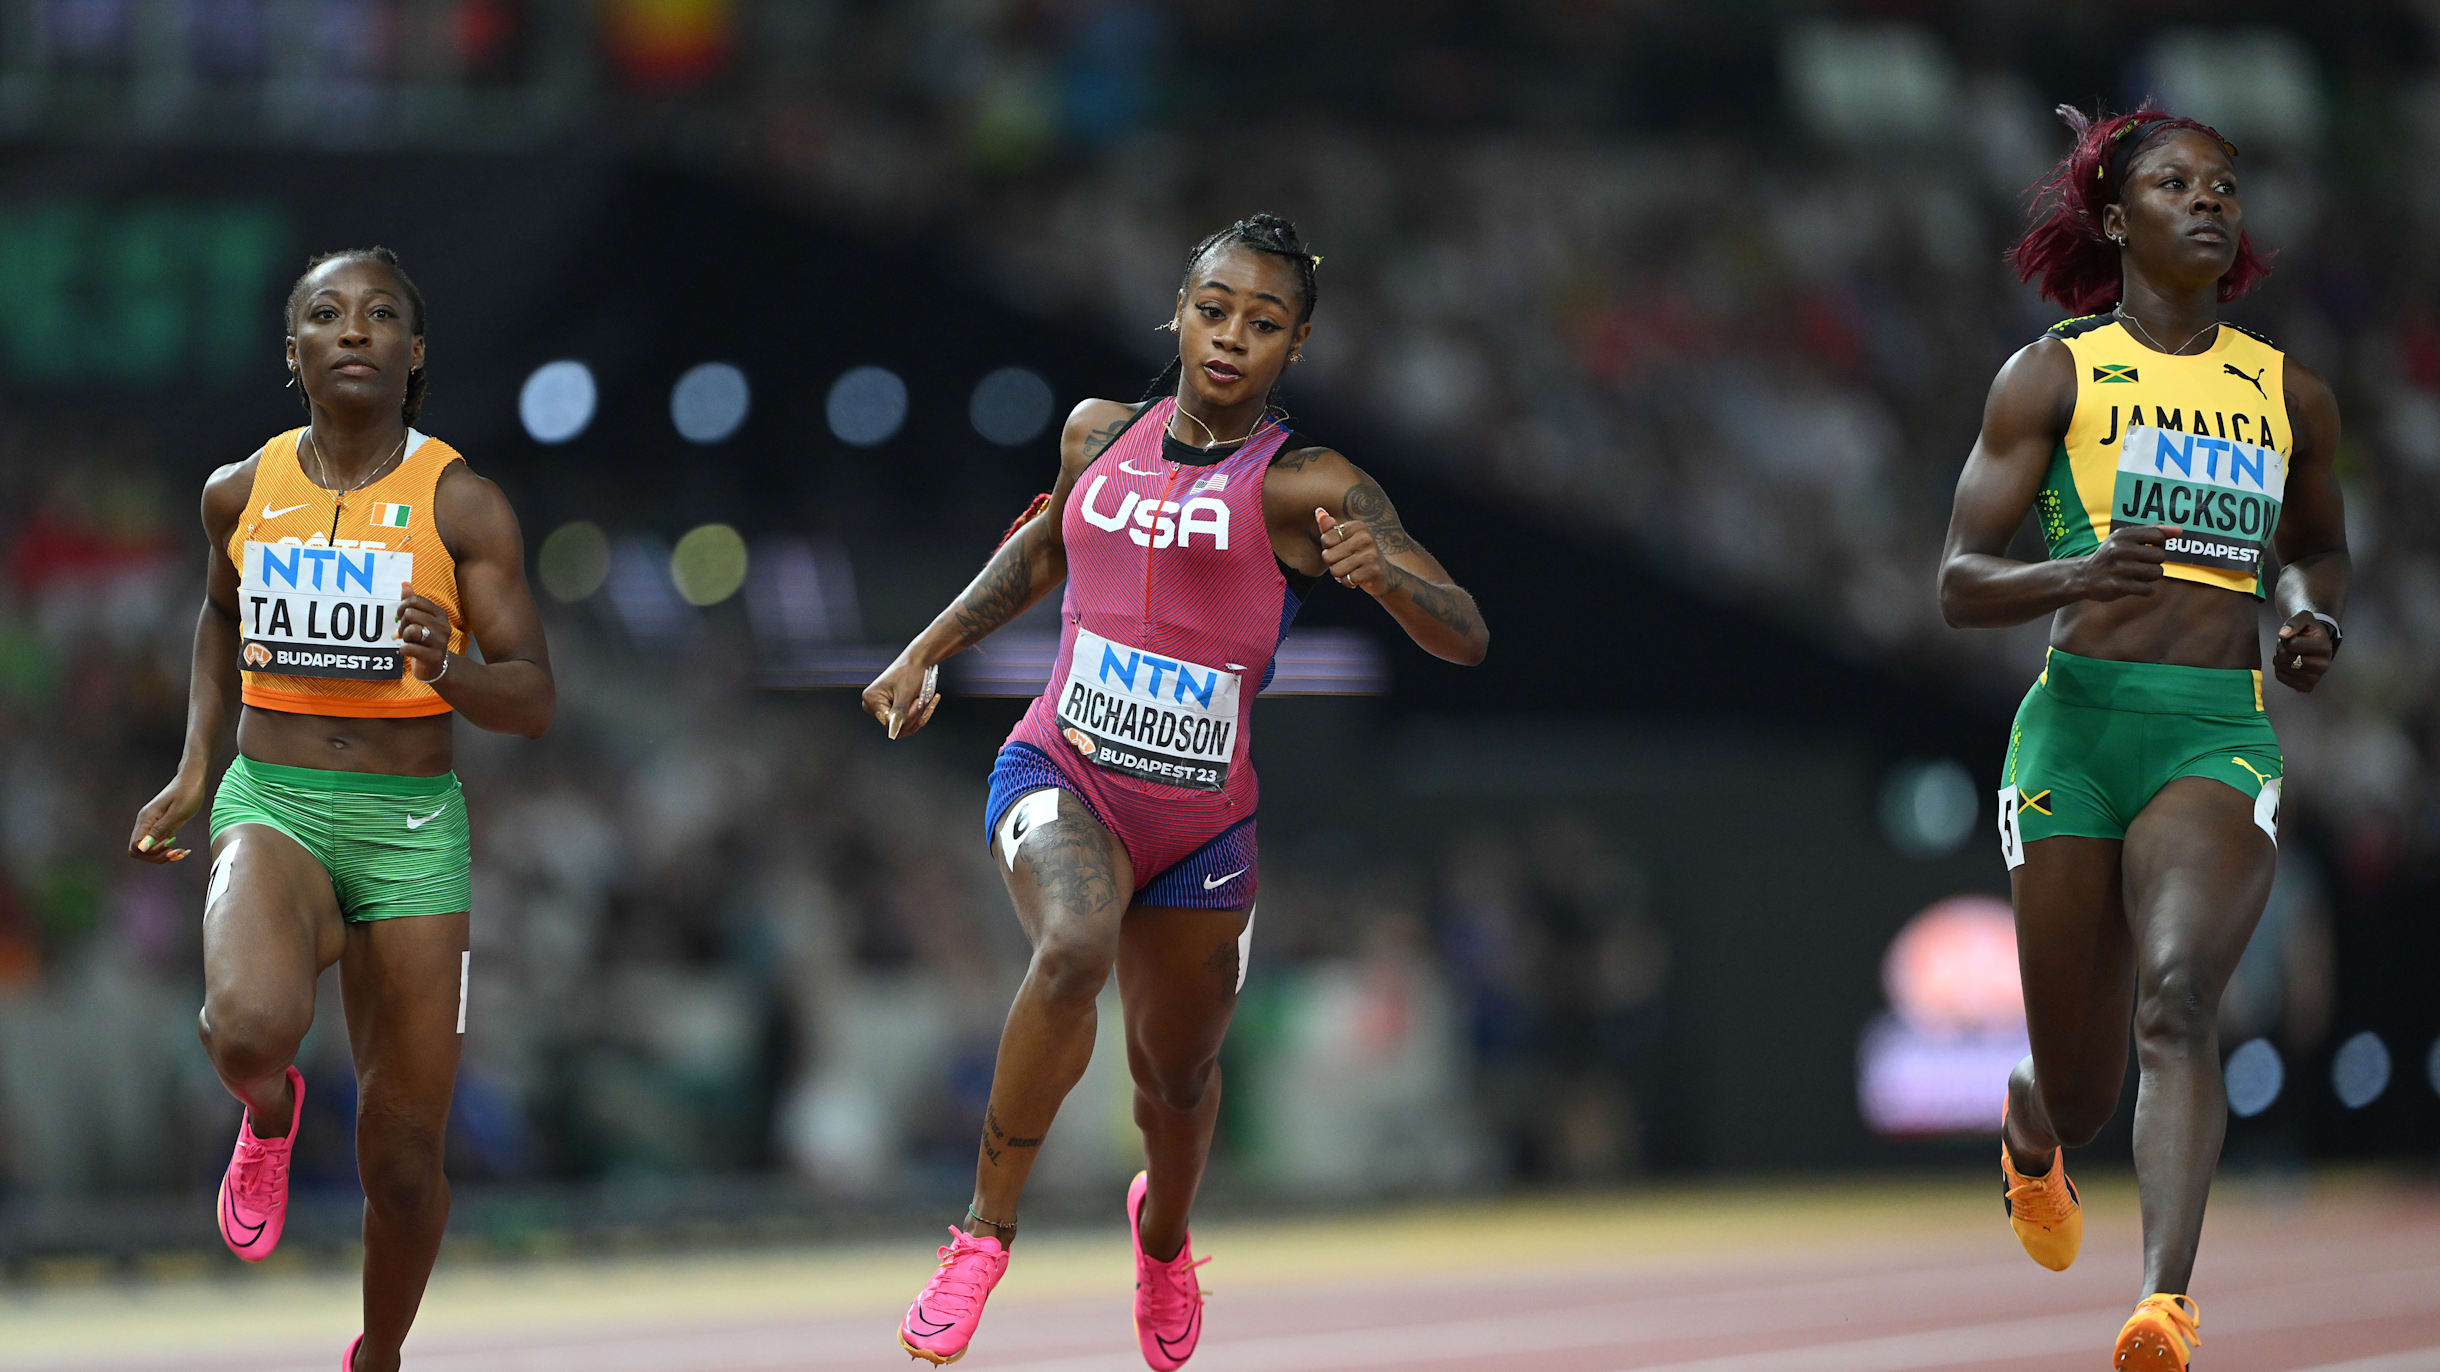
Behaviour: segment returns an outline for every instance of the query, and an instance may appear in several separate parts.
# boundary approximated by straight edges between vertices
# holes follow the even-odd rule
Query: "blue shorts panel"
[[[1232,826],[1140,888],[1134,903],[1157,908],[1234,909],[1250,906],[1256,898],[1259,871],[1256,821],[1252,816]]]
[[[1255,817],[1249,816],[1220,831],[1187,855],[1138,885],[1131,903],[1167,908],[1234,909],[1252,905],[1259,884]],[[1007,809],[1026,794],[1045,788],[1057,788],[1071,795],[1134,854],[1146,848],[1141,834],[1131,837],[1122,817],[1117,823],[1050,756],[1029,744],[1011,741],[998,753],[989,779],[984,836],[987,849]]]

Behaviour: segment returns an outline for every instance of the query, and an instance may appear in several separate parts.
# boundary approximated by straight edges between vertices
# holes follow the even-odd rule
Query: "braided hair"
[[[1295,273],[1300,297],[1298,324],[1310,321],[1318,301],[1317,267],[1321,259],[1310,250],[1292,221],[1271,213],[1257,213],[1206,236],[1191,251],[1182,270],[1179,291],[1190,289],[1197,269],[1212,253],[1236,246],[1286,259]],[[1148,386],[1142,400],[1153,400],[1172,393],[1184,370],[1180,359],[1174,355]]]
[[[408,309],[411,335],[419,340],[425,337],[425,304],[419,289],[407,274],[396,251],[378,245],[370,248],[346,249],[321,254],[312,258],[292,286],[286,303],[286,330],[292,337],[296,331],[298,314],[305,300],[307,282],[317,269],[333,261],[358,260],[377,262],[393,273]],[[410,372],[402,410],[404,422],[412,427],[419,417],[428,389],[428,369],[419,367]],[[311,414],[311,400],[299,386],[300,400]]]

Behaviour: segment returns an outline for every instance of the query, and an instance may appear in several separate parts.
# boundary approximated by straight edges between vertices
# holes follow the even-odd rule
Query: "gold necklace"
[[[1207,424],[1185,407],[1181,401],[1176,408],[1176,412],[1192,421],[1206,433],[1207,443],[1198,446],[1205,452],[1218,447],[1240,445],[1249,441],[1268,423],[1272,422],[1274,416],[1267,408],[1247,434],[1238,439],[1224,442],[1218,440],[1215,433]]]
[[[2173,355],[2186,355],[2185,350],[2208,333],[2218,328],[2219,324],[2216,320],[2188,339],[2178,350],[2164,349],[2142,324],[2125,309],[2122,303],[2115,307],[2115,312],[2120,318],[2133,325],[2147,343],[2157,350]]]
[[[326,458],[309,425],[304,440],[312,443],[316,464],[323,488],[334,492],[338,509],[343,509],[346,496],[363,489],[383,474],[402,453],[408,435],[404,433],[392,453],[375,466],[363,479],[345,489],[336,489],[327,464]]]

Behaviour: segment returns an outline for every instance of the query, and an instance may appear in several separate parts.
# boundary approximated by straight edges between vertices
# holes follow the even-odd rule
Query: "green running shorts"
[[[209,827],[215,839],[232,824],[261,824],[287,835],[319,861],[329,875],[343,917],[350,922],[468,911],[471,904],[469,824],[460,786],[454,772],[426,778],[299,768],[261,762],[240,756],[226,770],[214,799]]]
[[[2283,761],[2277,738],[2263,710],[2260,671],[2204,668],[2083,658],[2051,648],[2043,672],[2027,694],[2014,721],[1999,797],[2000,833],[2004,857],[2010,870],[2024,862],[2024,845],[2056,834],[2122,839],[2135,817],[2168,782],[2188,776],[2216,779],[2255,799],[2254,822],[2275,840]]]

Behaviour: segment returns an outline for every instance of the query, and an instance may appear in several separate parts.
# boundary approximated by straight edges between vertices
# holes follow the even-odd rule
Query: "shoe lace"
[[[290,1161],[289,1149],[269,1145],[268,1141],[249,1139],[239,1151],[232,1170],[231,1190],[249,1202],[274,1200],[286,1182]]]
[[[922,1302],[937,1314],[960,1319],[978,1307],[986,1294],[990,1269],[998,1255],[983,1246],[984,1241],[951,1226],[952,1243],[936,1251],[942,1263],[923,1294]]]
[[[2185,1341],[2190,1352],[2201,1344],[2199,1308],[2187,1297],[2181,1294],[2160,1293],[2145,1298],[2137,1307],[2138,1316],[2148,1310],[2161,1316],[2170,1324],[2174,1333]]]
[[[2019,1183],[2008,1188],[2007,1196],[2013,1215],[2028,1222],[2040,1224],[2053,1223],[2065,1217],[2074,1207],[2064,1182],[2054,1185],[2058,1164],[2054,1162],[2052,1172],[2038,1177],[2020,1177]]]
[[[1211,1293],[1199,1289],[1196,1271],[1213,1259],[1208,1257],[1190,1262],[1171,1261],[1163,1262],[1146,1256],[1140,1261],[1139,1286],[1145,1290],[1150,1313],[1161,1323],[1168,1324],[1181,1320],[1190,1313],[1194,1301]]]

